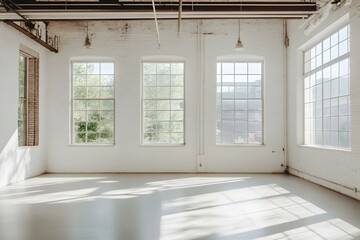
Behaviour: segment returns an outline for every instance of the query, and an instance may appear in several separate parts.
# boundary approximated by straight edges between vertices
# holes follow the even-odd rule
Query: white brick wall
[[[322,30],[327,28],[330,24],[335,23],[342,16],[348,12],[346,7],[338,11],[334,12],[308,36],[303,35],[303,30],[298,28],[303,21],[292,20],[289,25],[290,45],[288,53],[289,59],[288,107],[288,136],[289,158],[290,173],[303,177],[312,181],[348,195],[360,200],[360,194],[353,191],[354,188],[360,189],[360,113],[359,109],[360,97],[360,70],[359,66],[360,62],[360,24],[359,1],[352,1],[352,5],[350,9],[351,47],[351,71],[350,75],[351,81],[351,94],[352,148],[351,152],[320,149],[301,146],[302,142],[302,86],[301,71],[302,73],[302,64],[300,54],[299,47],[311,39]]]
[[[46,167],[45,156],[45,144],[46,140],[44,139],[45,127],[45,67],[47,51],[32,41],[4,23],[0,22],[0,105],[0,187],[8,184],[17,182],[30,177],[38,175],[44,172]],[[20,43],[39,53],[42,64],[40,66],[40,120],[40,145],[37,147],[18,147],[17,125],[18,89],[18,81],[19,55]]]
[[[282,172],[283,154],[279,152],[273,154],[272,150],[282,148],[284,140],[283,73],[283,47],[282,43],[283,27],[282,20],[242,21],[242,40],[246,48],[242,55],[259,55],[265,59],[265,132],[266,147],[215,147],[216,113],[215,109],[216,85],[216,60],[218,56],[225,55],[240,56],[234,50],[237,37],[238,21],[228,20],[226,21],[204,21],[202,28],[204,33],[200,41],[197,32],[198,26],[196,21],[183,21],[179,39],[177,32],[177,21],[159,21],[160,30],[161,48],[157,46],[155,23],[151,21],[140,22],[136,21],[123,22],[119,21],[97,22],[89,22],[89,32],[92,36],[93,47],[85,50],[82,46],[86,34],[85,30],[86,22],[55,22],[50,24],[50,31],[60,35],[60,53],[50,55],[48,63],[48,111],[47,118],[49,123],[47,132],[48,154],[48,170],[52,172],[193,172],[197,170],[197,162],[200,145],[198,141],[200,125],[198,120],[199,102],[199,80],[204,77],[205,105],[205,150],[204,171],[215,172]],[[112,147],[79,147],[69,146],[69,64],[72,57],[107,57],[115,60],[116,123],[116,145]],[[140,61],[143,56],[171,55],[185,58],[186,110],[186,145],[181,147],[140,147]],[[199,75],[201,68],[198,61],[199,53],[203,56],[204,73]]]

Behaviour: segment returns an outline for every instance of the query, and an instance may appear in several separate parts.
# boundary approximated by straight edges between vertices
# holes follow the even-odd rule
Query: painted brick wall
[[[235,53],[234,48],[237,39],[238,21],[229,20],[225,21],[206,21],[202,23],[195,21],[183,21],[179,37],[177,31],[177,21],[159,21],[161,46],[158,48],[154,21],[125,21],[88,22],[93,46],[90,50],[82,47],[86,33],[86,22],[55,22],[50,24],[50,31],[60,36],[60,52],[49,57],[48,65],[47,90],[49,97],[47,103],[47,115],[48,171],[54,172],[197,172],[199,148],[205,149],[205,153],[202,171],[215,172],[282,172],[283,155],[282,151],[272,151],[282,149],[284,142],[284,129],[283,46],[282,42],[283,30],[283,22],[278,20],[254,20],[242,22],[242,39],[246,49],[243,53]],[[215,99],[216,95],[216,58],[223,55],[236,57],[257,55],[265,59],[265,94],[266,98],[265,109],[265,131],[266,145],[258,147],[215,147],[216,119]],[[140,146],[140,107],[140,62],[144,56],[179,56],[185,58],[186,112],[186,145],[179,147],[148,147]],[[114,60],[116,78],[115,85],[116,145],[108,147],[87,147],[69,146],[69,91],[70,63],[71,59],[91,58],[98,59],[103,57]],[[199,142],[200,128],[205,128],[203,143]],[[199,106],[201,91],[205,93],[201,109]],[[204,120],[199,122],[199,110],[204,111]],[[202,78],[204,81],[201,89],[199,88]],[[203,34],[197,34],[200,29]]]
[[[360,98],[360,72],[359,68],[360,60],[360,1],[353,1],[349,9],[346,6],[339,10],[331,13],[327,19],[323,22],[310,34],[305,36],[301,27],[302,21],[290,20],[290,46],[288,51],[289,57],[288,107],[288,137],[290,173],[303,177],[309,180],[356,198],[360,200],[360,195],[351,189],[360,189],[360,112],[359,108]],[[313,38],[323,30],[326,31],[331,24],[336,24],[342,16],[346,16],[349,12],[349,20],[351,31],[351,56],[350,54],[351,68],[350,74],[351,82],[351,110],[352,148],[350,152],[342,151],[321,149],[302,146],[302,99],[302,65],[301,52],[297,49],[305,43]]]
[[[46,107],[45,102],[45,78],[47,51],[6,24],[0,22],[0,106],[0,187],[8,184],[17,182],[30,177],[38,175],[44,172],[46,168],[45,149],[45,111]],[[39,94],[40,100],[40,145],[36,147],[18,147],[17,125],[18,117],[17,113],[18,103],[19,56],[20,44],[21,44],[37,52],[40,58],[40,90]]]

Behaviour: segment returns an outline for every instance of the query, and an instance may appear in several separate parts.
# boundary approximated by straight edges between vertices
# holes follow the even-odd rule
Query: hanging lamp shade
[[[235,51],[240,51],[244,50],[244,46],[241,41],[240,38],[240,20],[239,18],[238,25],[238,38],[237,42],[235,46]]]
[[[239,37],[235,46],[235,51],[240,51],[244,50],[244,47],[240,39],[240,37]]]
[[[88,34],[85,38],[85,40],[83,46],[83,47],[88,49],[91,48],[91,44]]]
[[[87,32],[84,42],[83,47],[88,49],[91,48],[91,43],[88,32],[88,22],[87,25],[87,29],[86,27]]]

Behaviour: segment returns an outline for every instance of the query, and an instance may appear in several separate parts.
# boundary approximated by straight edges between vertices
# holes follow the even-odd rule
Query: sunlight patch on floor
[[[193,239],[214,236],[224,237],[242,234],[248,232],[258,230],[276,225],[283,224],[326,213],[327,212],[311,203],[295,195],[275,184],[263,185],[211,193],[179,198],[163,202],[162,209],[163,215],[161,221],[161,239],[168,240]]]
[[[290,239],[305,240],[337,240],[342,239],[340,240],[354,239],[360,237],[360,229],[355,227],[341,219],[337,218],[318,223],[309,225],[305,227],[302,227],[286,231],[281,233],[276,234],[256,239],[259,240],[286,240]]]

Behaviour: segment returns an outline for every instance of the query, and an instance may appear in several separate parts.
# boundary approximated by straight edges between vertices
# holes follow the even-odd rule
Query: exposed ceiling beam
[[[45,12],[33,12],[31,13],[23,13],[28,19],[38,21],[70,20],[110,20],[154,20],[153,12]],[[309,12],[266,12],[268,13],[260,12],[253,12],[251,13],[239,12],[182,12],[182,20],[203,19],[252,19],[256,18],[265,19],[301,19],[309,17]],[[160,20],[178,19],[178,12],[157,12],[157,19]],[[22,20],[15,13],[0,13],[0,20],[10,20],[17,21]]]
[[[152,0],[142,1],[118,1],[112,0],[95,2],[65,1],[57,2],[59,1],[40,2],[33,0],[12,0],[20,7],[22,11],[74,11],[72,10],[81,11],[152,11]],[[227,1],[225,2],[220,0],[218,1],[199,1],[195,2],[185,1],[182,2],[183,11],[236,11],[240,9],[245,12],[256,12],[263,11],[261,12],[284,11],[288,12],[297,11],[305,11],[312,12],[317,10],[317,6],[315,2],[308,1],[300,2],[287,1],[287,2],[282,1],[276,2],[258,2],[250,1],[246,2],[236,1]],[[178,1],[157,1],[153,1],[158,12],[163,11],[178,11]]]
[[[205,1],[191,2],[188,0],[172,0],[164,1],[154,0],[138,1],[100,0],[97,2],[75,1],[59,1],[13,0],[19,7],[18,12],[32,20],[99,20],[152,19],[154,5],[159,19],[178,19],[180,25],[181,19],[221,19],[246,18],[250,19],[255,18],[268,18],[272,19],[277,18],[285,19],[302,18],[307,18],[313,14],[317,13],[317,7],[316,3],[311,1],[295,2],[290,0],[286,2],[282,1],[274,2],[265,1],[260,2],[251,1],[243,2],[240,0],[233,0],[226,2],[220,0],[214,1]],[[20,20],[17,16],[11,15],[10,11],[6,12],[0,12],[0,20]],[[2,0],[5,2],[11,0]]]

